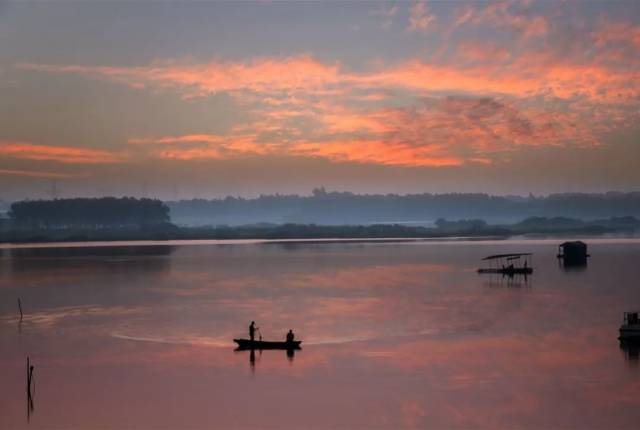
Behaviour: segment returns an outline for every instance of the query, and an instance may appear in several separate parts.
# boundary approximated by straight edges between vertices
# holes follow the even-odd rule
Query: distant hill
[[[363,225],[390,223],[419,226],[432,226],[439,217],[451,220],[480,218],[490,223],[512,223],[530,217],[546,217],[551,218],[566,217],[587,220],[612,217],[640,216],[640,192],[612,192],[596,194],[578,193],[554,194],[542,197],[531,196],[497,196],[479,193],[417,194],[356,194],[348,192],[328,192],[323,188],[314,189],[311,196],[287,195],[265,195],[252,199],[230,197],[208,200],[200,199],[173,201],[166,202],[171,211],[171,222],[180,225],[198,226],[209,225],[239,225],[261,223],[281,224],[286,223],[333,225],[357,224]]]
[[[11,204],[1,199],[0,200],[0,218],[7,215],[7,211],[8,212]]]

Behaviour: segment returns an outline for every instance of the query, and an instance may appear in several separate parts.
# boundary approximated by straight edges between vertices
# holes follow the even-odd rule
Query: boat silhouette
[[[531,253],[512,253],[508,254],[501,254],[488,256],[482,259],[484,261],[489,261],[490,267],[486,268],[479,268],[477,271],[482,274],[489,273],[500,274],[508,276],[532,274],[533,270],[531,263]]]
[[[300,345],[303,341],[264,341],[260,340],[240,339],[232,339],[238,346],[237,350],[247,350],[254,349],[265,350],[269,349],[280,350],[287,350],[300,349]]]

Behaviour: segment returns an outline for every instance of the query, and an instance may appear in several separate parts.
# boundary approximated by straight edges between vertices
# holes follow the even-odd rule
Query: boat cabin
[[[639,312],[636,311],[624,312],[623,324],[620,327],[619,332],[620,334],[619,339],[628,342],[634,342],[638,343],[640,340],[640,327]]]
[[[640,324],[640,321],[638,315],[640,314],[636,311],[632,311],[634,312],[626,312],[624,313],[624,317],[623,324],[628,325],[636,325]]]
[[[586,265],[588,255],[587,251],[587,247],[586,243],[579,241],[568,241],[570,242],[565,242],[559,245],[558,249],[558,253],[557,257],[562,259],[565,265]]]
[[[478,273],[495,273],[512,276],[516,274],[531,274],[533,270],[532,265],[532,253],[512,253],[510,254],[501,254],[493,255],[483,258],[482,261],[486,261],[490,267],[487,267],[478,269]]]

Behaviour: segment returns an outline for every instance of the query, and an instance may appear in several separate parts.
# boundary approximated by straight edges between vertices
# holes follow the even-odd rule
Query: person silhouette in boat
[[[255,340],[255,333],[256,329],[260,329],[254,325],[256,324],[254,323],[256,322],[252,321],[249,327],[249,332],[250,340],[253,341]]]
[[[294,334],[291,329],[290,329],[286,335],[286,342],[288,343],[292,343],[294,340]]]

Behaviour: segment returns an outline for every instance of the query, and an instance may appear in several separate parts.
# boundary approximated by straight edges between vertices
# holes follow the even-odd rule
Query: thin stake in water
[[[34,366],[30,362],[29,356],[27,356],[27,417],[29,422],[31,413],[33,412],[34,408],[32,392],[32,388],[33,376]],[[34,389],[35,387],[35,383],[33,383]]]
[[[20,315],[20,321],[22,321],[23,317],[23,313],[22,309],[21,302],[20,298],[18,298],[18,304]]]

